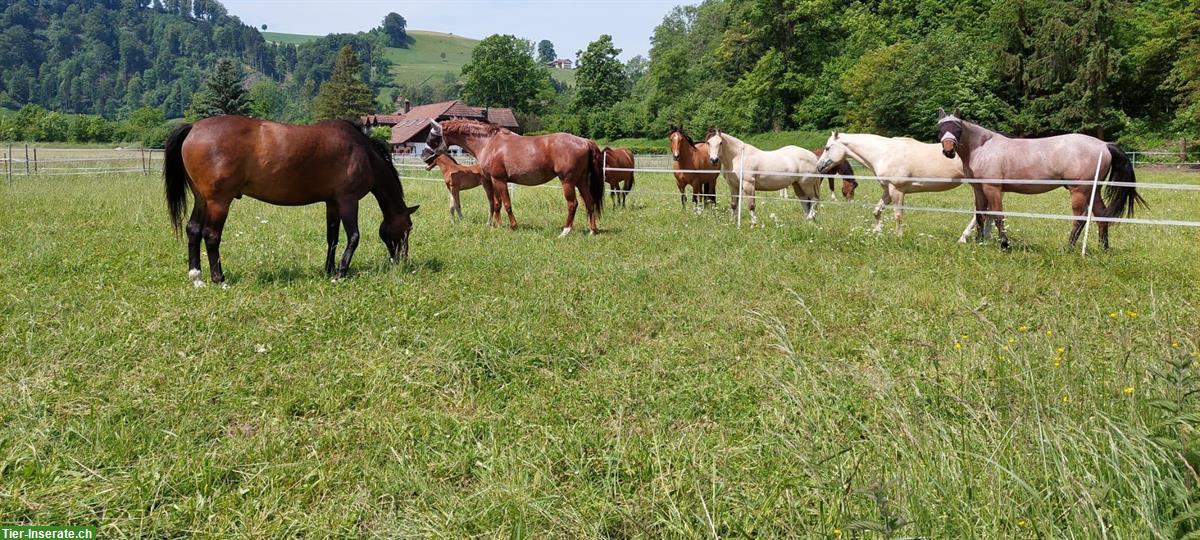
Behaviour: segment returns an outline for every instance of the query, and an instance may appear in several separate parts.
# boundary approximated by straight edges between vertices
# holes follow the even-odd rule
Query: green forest
[[[270,43],[214,0],[104,0],[62,1],[0,0],[0,108],[25,111],[0,116],[0,139],[104,141],[137,132],[131,117],[147,125],[184,116],[207,74],[222,57],[240,63],[256,115],[293,122],[311,122],[314,98],[321,83],[329,78],[339,48],[349,45],[361,61],[361,77],[376,94],[376,111],[390,111],[392,96],[467,99],[478,105],[515,107],[530,131],[569,131],[596,138],[661,137],[672,124],[697,132],[713,125],[737,133],[840,128],[921,137],[929,135],[933,110],[958,107],[976,121],[1006,132],[1030,136],[1080,131],[1142,148],[1167,140],[1200,137],[1200,0],[880,0],[712,0],[671,10],[651,36],[650,57],[621,62],[610,37],[600,35],[581,55],[574,85],[556,83],[535,56],[533,41],[511,36],[492,36],[482,41],[458,80],[435,81],[436,88],[395,83],[385,47],[396,43],[385,26],[356,34],[335,34],[302,43]]]

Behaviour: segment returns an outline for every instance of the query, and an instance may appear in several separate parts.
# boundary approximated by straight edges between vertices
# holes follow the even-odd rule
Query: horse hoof
[[[192,281],[193,287],[198,289],[199,288],[203,288],[207,285],[206,284],[203,280],[197,279]]]
[[[563,238],[568,236],[572,231],[572,229],[570,228],[564,228],[559,236],[559,238]]]
[[[228,284],[229,283],[223,282],[221,284],[221,289],[225,290],[230,288]]]

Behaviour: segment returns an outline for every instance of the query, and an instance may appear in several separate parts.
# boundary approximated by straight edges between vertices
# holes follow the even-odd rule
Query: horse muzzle
[[[710,163],[714,165],[720,164],[719,163],[719,158],[710,158]]]
[[[945,157],[952,159],[956,156],[956,149],[957,143],[951,140],[942,140],[942,152]]]
[[[679,154],[672,154],[672,160],[675,162],[679,162],[680,160],[680,158]]]
[[[825,174],[827,173],[831,166],[831,161],[827,160],[821,160],[817,162],[816,167],[818,173]]]

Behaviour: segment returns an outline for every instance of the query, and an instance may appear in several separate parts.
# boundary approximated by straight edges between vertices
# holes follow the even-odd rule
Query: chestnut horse
[[[412,215],[418,207],[406,207],[401,181],[391,161],[391,153],[385,144],[370,138],[348,121],[329,121],[310,126],[290,125],[237,116],[218,116],[179,126],[169,135],[165,145],[164,181],[169,214],[178,235],[189,188],[195,203],[186,227],[188,242],[188,277],[196,287],[204,286],[200,270],[200,239],[204,237],[213,283],[224,283],[219,251],[224,226],[232,200],[246,195],[274,205],[295,206],[324,202],[326,206],[327,257],[324,271],[337,279],[346,275],[359,240],[358,203],[369,191],[376,197],[384,217],[378,231],[393,261],[397,255],[407,259]],[[346,229],[347,245],[336,273],[333,265],[340,224]]]
[[[568,211],[561,237],[571,232],[577,207],[576,190],[582,196],[588,216],[590,233],[598,233],[597,218],[602,211],[604,189],[602,152],[593,141],[565,133],[556,133],[539,136],[522,136],[495,125],[467,119],[452,119],[441,123],[433,122],[425,144],[438,153],[445,153],[450,145],[460,146],[476,157],[484,177],[483,186],[491,203],[489,224],[499,225],[501,202],[507,211],[511,229],[517,227],[507,188],[507,183],[529,186],[544,184],[557,176],[561,180]]]
[[[460,191],[471,189],[480,186],[484,180],[479,165],[463,166],[447,154],[438,154],[427,148],[422,153],[421,159],[427,163],[426,171],[431,170],[435,167],[440,168],[447,189],[450,195],[450,214],[453,219],[461,219],[462,215],[459,195]]]
[[[623,148],[604,147],[605,180],[610,186],[610,194],[614,206],[625,207],[627,194],[631,191],[634,183],[634,171],[610,171],[609,168],[628,169],[634,168],[634,156],[630,150]]]
[[[681,206],[686,210],[686,187],[691,186],[693,204],[716,204],[715,187],[720,168],[709,161],[708,142],[695,143],[681,128],[671,127],[668,137],[673,161],[672,166],[681,200]],[[712,173],[678,172],[688,170],[712,170]]]
[[[1069,245],[1074,246],[1087,220],[1083,217],[1087,212],[1090,199],[1093,214],[1102,218],[1133,217],[1135,204],[1147,205],[1134,186],[1136,180],[1132,163],[1116,145],[1087,135],[1071,134],[1035,139],[1010,138],[963,119],[957,110],[952,115],[939,108],[937,122],[937,135],[947,160],[960,155],[966,177],[982,180],[971,185],[975,193],[976,214],[982,239],[985,214],[995,223],[1002,250],[1009,248],[1002,203],[1003,193],[1041,194],[1064,186],[1070,194],[1072,211],[1076,217],[1069,235]],[[1097,176],[1119,184],[1106,186],[1102,203],[1101,197],[1093,197],[1093,184]],[[1111,221],[1098,221],[1100,241],[1106,250],[1109,246],[1108,231]],[[1069,184],[1021,182],[1021,180],[1062,180],[1076,182]]]
[[[857,181],[853,178],[854,174],[852,166],[847,161],[842,161],[838,163],[836,168],[821,174],[832,174],[842,177],[842,195],[845,200],[853,200],[855,191],[858,185]],[[828,184],[831,195],[831,200],[836,200],[835,187],[835,178],[831,176],[828,180]],[[819,164],[824,151],[824,148],[811,150],[818,159]]]

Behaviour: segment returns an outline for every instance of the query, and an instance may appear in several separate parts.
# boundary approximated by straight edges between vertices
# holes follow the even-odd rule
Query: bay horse
[[[610,185],[610,194],[614,208],[618,205],[623,208],[626,206],[626,198],[634,183],[634,171],[611,171],[607,168],[633,169],[635,161],[632,153],[629,149],[604,147],[605,181]]]
[[[857,188],[858,184],[857,180],[853,178],[854,174],[853,168],[848,161],[843,160],[837,163],[829,172],[823,171],[819,167],[821,158],[825,150],[824,148],[819,148],[810,150],[818,159],[818,171],[824,174],[833,174],[841,177],[842,183],[841,190],[843,199],[848,200],[854,200],[854,193]],[[835,180],[837,179],[831,176],[828,180],[828,184],[831,195],[831,201],[836,201]]]
[[[603,169],[603,154],[594,142],[571,134],[559,133],[537,136],[522,136],[495,125],[467,119],[452,119],[441,123],[433,122],[425,143],[437,153],[445,153],[450,145],[460,146],[475,156],[484,177],[483,186],[491,203],[489,224],[498,225],[500,221],[500,204],[504,204],[512,230],[517,227],[507,188],[507,182],[528,186],[544,184],[557,176],[561,181],[568,211],[561,237],[567,236],[571,232],[577,207],[576,190],[583,197],[591,234],[598,234],[597,219],[602,210],[604,189]]]
[[[1003,212],[1003,193],[1041,194],[1064,186],[1068,190],[1075,219],[1069,235],[1069,246],[1075,245],[1086,221],[1088,202],[1092,199],[1092,214],[1104,218],[1133,217],[1136,204],[1149,207],[1133,185],[1107,185],[1102,198],[1092,196],[1092,183],[1097,175],[1111,182],[1130,184],[1136,183],[1133,166],[1127,156],[1114,144],[1084,134],[1071,134],[1034,139],[1010,138],[963,119],[959,111],[949,114],[939,108],[937,120],[937,135],[945,157],[951,159],[961,156],[966,177],[983,180],[972,184],[981,238],[984,215],[978,212]],[[1010,246],[1003,215],[989,215],[996,226],[1001,248],[1007,250]],[[1109,248],[1108,229],[1112,222],[1098,221],[1100,240],[1105,249]],[[1022,179],[1076,181],[1073,185],[1021,182]]]
[[[837,166],[846,164],[848,158],[852,158],[871,170],[875,176],[888,177],[879,179],[883,194],[873,213],[875,224],[871,232],[880,233],[883,227],[882,214],[886,207],[894,204],[894,213],[897,235],[903,235],[903,207],[906,194],[915,193],[947,191],[960,186],[965,173],[960,159],[947,160],[941,157],[941,147],[936,144],[924,143],[908,137],[886,137],[870,134],[841,133],[834,131],[828,139],[818,162],[818,169],[823,172],[835,170]],[[959,243],[965,243],[976,224],[973,216],[959,239]],[[906,180],[895,177],[906,177],[914,179]]]
[[[731,191],[731,210],[737,213],[739,191],[738,186],[740,181],[745,196],[749,197],[749,206],[752,226],[756,223],[755,204],[755,192],[760,191],[777,191],[791,186],[804,206],[807,220],[815,219],[816,208],[820,195],[821,178],[816,176],[806,176],[802,173],[817,173],[817,158],[810,150],[790,145],[771,151],[764,151],[718,130],[712,130],[707,139],[711,164],[721,164],[722,171]]]
[[[309,126],[291,125],[238,116],[219,116],[180,126],[171,132],[165,143],[164,184],[169,215],[178,235],[189,189],[194,197],[193,210],[185,228],[188,241],[188,277],[196,287],[204,286],[200,269],[200,240],[205,240],[212,283],[225,283],[219,252],[224,226],[232,201],[245,195],[274,205],[297,206],[323,202],[326,206],[326,274],[338,279],[346,276],[360,237],[358,226],[358,201],[369,192],[374,195],[384,216],[378,232],[391,258],[407,258],[412,225],[411,216],[419,206],[406,207],[402,186],[386,144],[370,138],[350,122],[336,120]],[[344,226],[348,242],[337,271],[333,265],[340,225]]]
[[[708,142],[695,143],[681,128],[672,126],[668,135],[672,158],[672,166],[678,190],[680,194],[681,206],[686,210],[686,190],[689,185],[692,189],[692,199],[693,205],[716,203],[715,185],[720,169],[709,161]],[[712,173],[679,172],[688,170],[712,170]]]
[[[427,164],[426,171],[432,170],[435,166],[439,168],[443,176],[444,182],[450,196],[450,214],[452,219],[461,219],[462,215],[459,195],[460,191],[468,190],[483,185],[483,176],[478,164],[472,165],[461,165],[449,155],[444,153],[435,153],[427,147],[422,153],[421,159]]]

